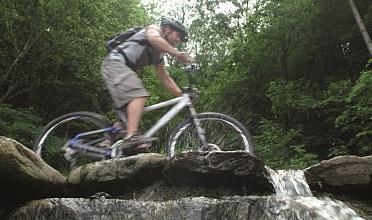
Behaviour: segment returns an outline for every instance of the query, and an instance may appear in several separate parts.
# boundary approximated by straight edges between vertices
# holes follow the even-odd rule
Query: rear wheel
[[[202,113],[195,116],[200,120],[201,126],[205,132],[206,139],[209,146],[211,146],[213,151],[216,146],[223,151],[244,151],[254,154],[254,149],[252,139],[248,131],[242,124],[232,117],[218,113]],[[193,120],[190,118],[180,123],[174,130],[171,135],[167,144],[167,148],[166,153],[168,157],[171,157],[182,152],[193,151],[199,151],[202,146],[202,144],[200,140]]]
[[[109,125],[100,114],[90,112],[74,112],[58,117],[46,125],[39,134],[35,142],[33,149],[38,156],[42,157],[45,162],[62,173],[67,175],[72,167],[92,162],[92,160],[76,157],[80,160],[73,160],[73,164],[65,159],[64,153],[61,149],[66,143],[77,135],[84,132],[96,130],[109,127]],[[107,138],[108,134],[101,132],[96,134],[85,136],[83,138],[85,143],[95,144]]]

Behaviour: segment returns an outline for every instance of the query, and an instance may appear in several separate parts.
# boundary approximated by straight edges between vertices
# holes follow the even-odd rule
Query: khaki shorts
[[[141,81],[136,72],[131,69],[123,62],[119,60],[108,60],[106,59],[103,63],[101,67],[101,73],[103,81],[109,92],[115,108],[120,109],[124,107],[132,100],[136,98],[143,97],[148,97],[149,94],[144,87]]]

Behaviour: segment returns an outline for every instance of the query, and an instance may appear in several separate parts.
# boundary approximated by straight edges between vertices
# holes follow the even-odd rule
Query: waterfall
[[[309,186],[308,185],[305,178],[304,174],[302,170],[281,170],[275,171],[269,168],[269,167],[265,167],[270,175],[271,184],[272,183],[275,189],[277,197],[278,196],[296,196],[311,197],[313,196]]]
[[[276,192],[276,197],[284,198],[294,204],[295,208],[299,206],[307,207],[307,208],[315,210],[318,214],[328,220],[334,219],[337,220],[348,220],[352,219],[359,220],[363,219],[357,215],[355,211],[348,207],[347,205],[340,201],[332,199],[328,197],[318,198],[314,197],[306,180],[303,170],[278,170],[276,171],[266,166],[266,168],[269,174],[269,179],[273,186]],[[276,208],[280,209],[283,207],[278,207]],[[277,210],[278,212],[281,210]]]

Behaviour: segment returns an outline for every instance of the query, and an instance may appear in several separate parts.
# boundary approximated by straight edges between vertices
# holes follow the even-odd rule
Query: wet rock
[[[70,173],[67,179],[67,194],[73,197],[87,197],[99,192],[105,192],[113,196],[117,196],[136,189],[145,187],[152,184],[155,181],[163,178],[162,171],[169,159],[161,154],[149,153],[147,154],[141,154],[123,158],[119,158],[88,164],[77,168]]]
[[[53,197],[60,197],[64,196],[63,189],[64,191],[66,178],[47,164],[31,150],[14,140],[0,136],[0,177],[1,181],[0,194],[0,201],[9,201],[13,200],[22,202],[40,198]]]
[[[349,195],[365,199],[370,199],[372,194],[372,156],[361,157],[353,156],[340,156],[322,162],[314,166],[305,169],[305,177],[311,189],[320,192],[329,192]]]
[[[170,160],[163,172],[169,182],[173,185],[190,185],[205,186],[211,188],[220,187],[222,186],[227,188],[244,189],[246,194],[258,194],[263,193],[270,194],[274,192],[272,185],[269,181],[267,171],[262,161],[253,155],[245,152],[189,152],[177,155]]]
[[[245,220],[252,219],[289,219],[293,220],[332,219],[336,215],[338,220],[358,219],[354,211],[336,201],[327,200],[318,200],[314,198],[299,198],[295,199],[287,197],[265,196],[248,196],[246,197],[230,197],[219,199],[215,199],[200,197],[186,198],[161,202],[128,200],[106,199],[103,197],[93,200],[79,198],[49,199],[34,201],[19,209],[10,219],[55,219],[62,220],[66,219],[70,220],[79,219],[130,219],[139,220],[144,219],[148,220],[163,219],[181,219],[204,220],[227,219]]]
[[[315,202],[318,206],[310,208],[308,197],[302,201],[291,198],[273,196],[274,190],[269,180],[269,175],[262,161],[253,155],[243,152],[193,152],[181,154],[170,160],[159,154],[144,154],[87,164],[72,171],[68,177],[67,185],[63,176],[45,163],[31,151],[14,140],[0,137],[0,177],[2,181],[0,205],[0,220],[11,210],[18,209],[20,203],[13,200],[32,201],[21,208],[13,215],[13,219],[222,219],[326,219],[314,211],[334,201]],[[364,207],[371,206],[371,157],[361,157],[345,156],[326,161],[305,170],[305,174],[314,195],[324,196],[318,193],[331,192],[333,197],[348,201],[367,219],[371,219],[371,210]],[[37,200],[42,198],[59,197],[63,196],[82,198],[60,198]],[[343,197],[338,195],[351,195],[359,195],[358,199],[351,201],[356,197]],[[363,203],[358,203],[359,198],[364,198]]]
[[[184,198],[193,197],[205,197],[217,199],[220,199],[224,197],[235,196],[246,196],[247,192],[242,188],[229,188],[221,186],[219,187],[214,187],[194,185],[168,185],[165,181],[161,180],[156,182],[152,185],[145,188],[134,191],[129,191],[126,193],[115,198],[142,201],[163,201],[176,200]]]

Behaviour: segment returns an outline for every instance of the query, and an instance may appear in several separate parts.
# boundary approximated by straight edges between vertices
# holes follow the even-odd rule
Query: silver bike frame
[[[197,129],[198,134],[200,139],[203,144],[203,149],[207,149],[208,145],[205,136],[204,131],[201,126],[199,119],[195,118],[197,117],[192,117],[197,114],[192,104],[189,94],[184,94],[180,97],[176,98],[149,106],[145,107],[143,110],[144,113],[169,106],[174,104],[174,106],[155,123],[152,128],[145,132],[143,136],[146,137],[150,137],[154,135],[157,131],[165,125],[173,118],[184,108],[187,106],[189,106],[190,113],[195,124]]]
[[[158,109],[166,107],[172,105],[176,105],[173,107],[154,124],[152,128],[145,132],[144,137],[150,137],[154,135],[158,130],[166,124],[173,118],[185,107],[191,105],[191,101],[189,96],[188,94],[184,94],[180,97],[176,98],[163,102],[146,107],[143,110],[143,112],[149,112]]]

